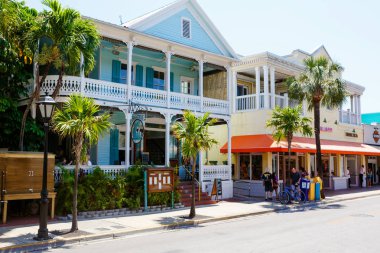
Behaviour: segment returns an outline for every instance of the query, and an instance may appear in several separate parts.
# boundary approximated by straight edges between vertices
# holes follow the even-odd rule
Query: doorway
[[[351,185],[354,186],[358,186],[358,178],[356,166],[357,165],[356,156],[346,156],[346,160],[347,168],[349,168],[350,175],[351,181]]]
[[[290,160],[290,170],[288,166],[289,165],[289,161],[288,157],[284,152],[280,157],[279,161],[280,165],[279,172],[279,179],[284,181],[283,182],[287,185],[290,185],[291,181],[290,172],[291,174],[291,168],[296,168],[297,162],[297,156],[293,155],[291,155]]]
[[[368,158],[368,162],[367,167],[369,172],[369,169],[373,170],[372,171],[372,184],[378,183],[378,174],[377,161],[376,157],[371,156],[369,157]]]

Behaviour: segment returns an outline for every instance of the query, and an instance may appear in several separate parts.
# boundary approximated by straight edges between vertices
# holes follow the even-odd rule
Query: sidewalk
[[[80,232],[56,236],[51,240],[43,242],[37,242],[32,239],[36,234],[38,230],[38,225],[23,226],[3,227],[0,228],[0,247],[1,251],[12,252],[19,250],[35,250],[50,247],[58,247],[67,244],[79,243],[82,241],[116,237],[136,233],[166,229],[172,229],[179,226],[194,225],[210,222],[230,219],[252,215],[256,215],[278,211],[288,208],[299,208],[316,206],[324,204],[347,200],[380,195],[380,187],[375,187],[371,188],[356,190],[357,189],[330,192],[326,193],[327,197],[324,201],[307,203],[301,206],[291,206],[285,207],[278,203],[273,202],[264,202],[256,199],[252,200],[234,201],[221,201],[217,204],[209,206],[196,207],[197,217],[192,220],[185,219],[189,212],[188,208],[168,212],[158,213],[138,214],[124,217],[106,218],[100,218],[89,220],[79,220],[79,226]],[[71,221],[53,221],[48,224],[49,232],[67,230],[71,227]]]

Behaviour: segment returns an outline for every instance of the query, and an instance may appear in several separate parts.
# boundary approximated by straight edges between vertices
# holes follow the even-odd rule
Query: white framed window
[[[194,84],[194,78],[184,77],[186,76],[181,76],[181,93],[186,94],[193,94]]]
[[[181,27],[182,37],[186,38],[191,39],[191,20],[187,18],[182,18],[181,21]]]

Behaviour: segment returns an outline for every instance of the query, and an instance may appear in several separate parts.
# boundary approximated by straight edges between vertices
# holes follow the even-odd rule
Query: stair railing
[[[195,178],[194,179],[198,185],[198,201],[202,200],[201,199],[201,185],[199,181]],[[187,173],[192,177],[193,177],[191,172],[185,167],[187,166],[183,166],[184,170],[185,168],[186,173]]]

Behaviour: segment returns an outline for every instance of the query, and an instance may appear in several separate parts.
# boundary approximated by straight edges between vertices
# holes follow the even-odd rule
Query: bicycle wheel
[[[296,192],[294,198],[294,200],[300,204],[301,204],[305,203],[306,199],[306,198],[305,194],[301,191],[300,192]]]
[[[290,202],[290,198],[289,194],[285,191],[283,191],[279,193],[279,197],[280,203],[285,205],[289,203]]]

